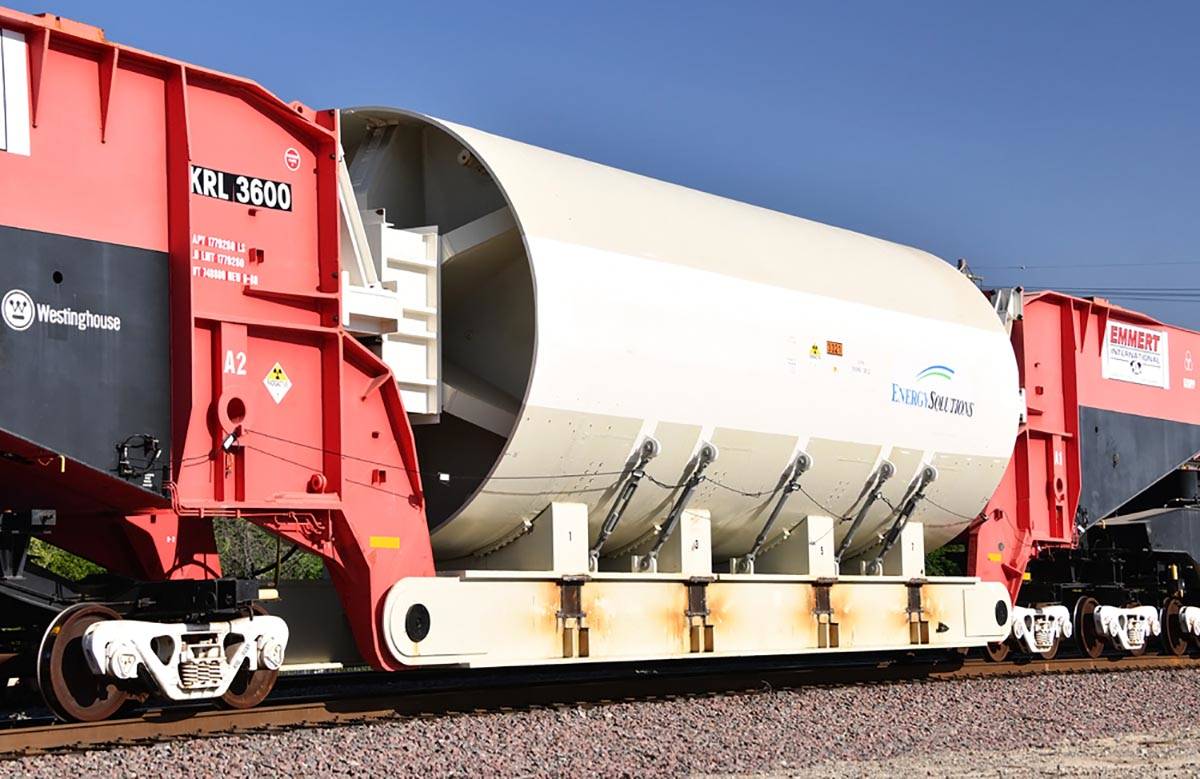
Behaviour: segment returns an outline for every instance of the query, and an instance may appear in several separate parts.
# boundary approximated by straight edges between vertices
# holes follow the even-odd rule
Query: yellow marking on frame
[[[999,563],[1002,559],[1002,555],[998,552],[987,553],[987,557],[989,561]]]
[[[1032,576],[1030,572],[1025,572],[1023,575],[1023,581],[1027,582],[1032,580]]]
[[[370,548],[385,549],[400,549],[400,540],[398,536],[370,536],[369,541]]]

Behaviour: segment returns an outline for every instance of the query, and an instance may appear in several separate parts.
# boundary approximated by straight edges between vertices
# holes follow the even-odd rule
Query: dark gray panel
[[[1192,508],[1182,508],[1164,512],[1145,521],[1151,548],[1164,551],[1179,551],[1188,553],[1196,560],[1200,560],[1200,509]]]
[[[168,268],[166,253],[0,226],[0,427],[25,439],[109,473],[117,473],[117,442],[140,433],[158,438],[164,453],[157,465],[165,465],[170,443]],[[141,476],[129,480],[157,493],[161,488],[161,470],[157,467],[148,480]],[[131,459],[135,465],[142,463],[140,450]]]
[[[1200,451],[1200,426],[1080,406],[1080,441],[1082,484],[1080,508],[1086,512],[1086,523],[1091,524],[1105,517],[1154,484]]]

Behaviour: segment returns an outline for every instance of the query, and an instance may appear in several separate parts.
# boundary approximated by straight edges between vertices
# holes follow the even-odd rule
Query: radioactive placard
[[[264,385],[274,401],[278,404],[282,401],[292,387],[292,382],[279,362],[276,362],[263,381]]]

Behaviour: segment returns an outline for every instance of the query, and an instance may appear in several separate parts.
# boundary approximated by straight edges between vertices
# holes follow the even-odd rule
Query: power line
[[[971,270],[1067,270],[1079,268],[1115,268],[1157,266],[1186,266],[1195,265],[1200,266],[1200,260],[1165,260],[1163,261],[1136,261],[1085,263],[1066,265],[1032,263],[1028,264],[1004,265],[971,265]]]
[[[1126,286],[1118,287],[1082,286],[1058,286],[1048,289],[1061,290],[1088,291],[1096,292],[1140,294],[1193,295],[1200,294],[1200,287],[1130,287]]]
[[[1059,287],[1055,286],[1029,290],[1033,292],[1045,291],[1085,297],[1093,296],[1134,301],[1157,302],[1200,302],[1200,288],[1186,287],[1171,289],[1166,288],[1108,287]]]
[[[1117,286],[1085,285],[1076,285],[1064,287],[1072,289],[1088,289],[1104,291],[1157,292],[1200,292],[1200,287],[1191,287],[1175,285],[1160,287],[1143,287],[1123,285]]]
[[[1172,298],[1156,297],[1113,295],[1106,295],[1098,297],[1129,303],[1133,302],[1140,303],[1200,303],[1200,296],[1189,298],[1184,298],[1178,297]]]

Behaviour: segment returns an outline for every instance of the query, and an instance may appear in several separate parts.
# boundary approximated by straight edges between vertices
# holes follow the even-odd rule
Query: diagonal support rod
[[[777,521],[785,505],[792,494],[800,489],[799,481],[801,477],[812,465],[812,458],[806,453],[801,451],[789,466],[785,474],[786,481],[766,521],[756,537],[752,549],[738,562],[738,573],[753,573],[755,561],[762,549],[771,530]]]
[[[865,486],[860,496],[862,503],[856,514],[846,535],[839,546],[834,557],[836,563],[840,565],[843,556],[851,544],[870,509],[877,500],[884,485],[895,473],[895,467],[889,460],[883,460]]]
[[[883,536],[879,550],[875,558],[868,564],[867,572],[872,575],[880,575],[883,569],[883,558],[899,539],[900,535],[917,506],[925,497],[925,493],[929,485],[935,481],[938,475],[937,469],[927,464],[910,484],[898,509],[895,513],[895,520]]]
[[[625,481],[613,505],[610,509],[601,527],[599,535],[589,550],[589,569],[594,572],[598,570],[600,553],[608,539],[615,530],[623,514],[645,475],[645,469],[649,462],[660,453],[660,443],[654,437],[647,437],[639,449],[636,462]]]
[[[655,569],[658,556],[674,531],[696,488],[704,479],[704,472],[710,464],[717,459],[718,450],[712,443],[704,442],[700,449],[695,467],[686,481],[683,491],[675,503],[662,527],[652,548],[639,562],[639,567],[643,572]]]

